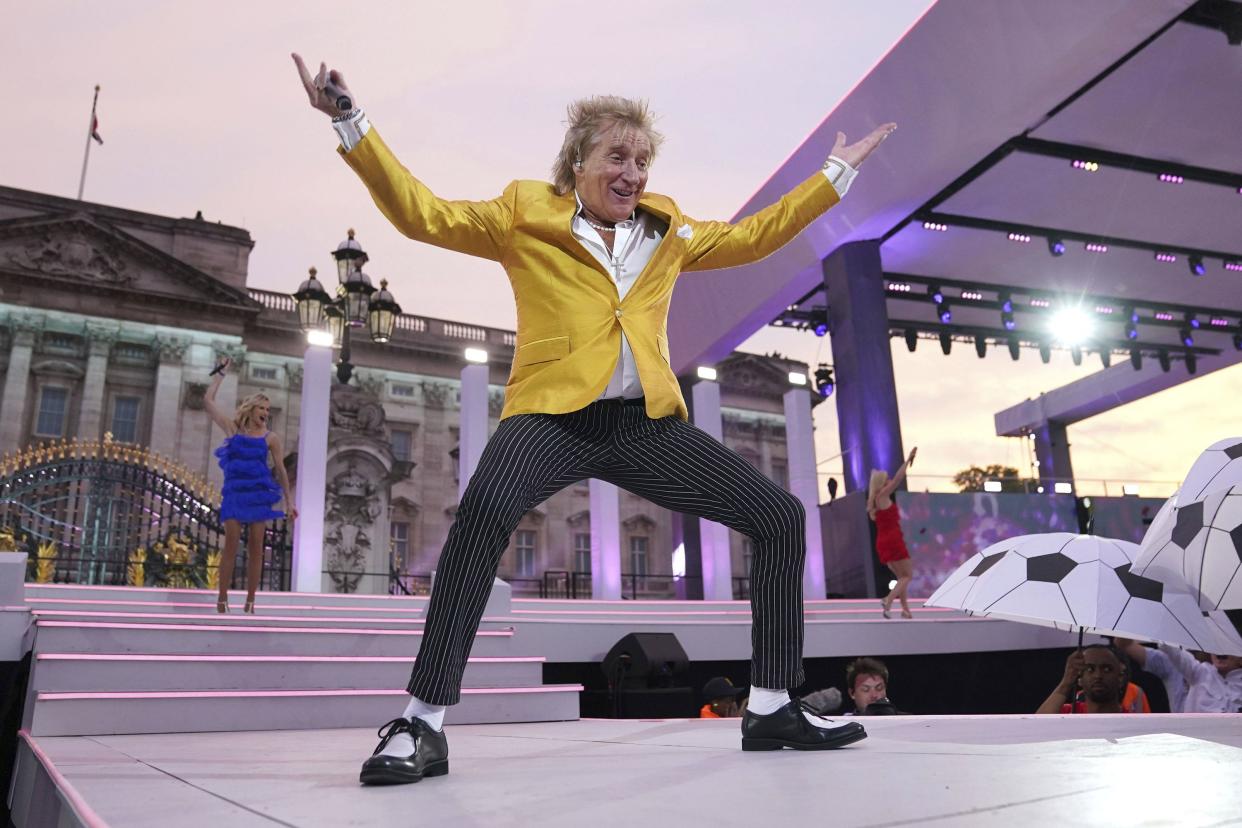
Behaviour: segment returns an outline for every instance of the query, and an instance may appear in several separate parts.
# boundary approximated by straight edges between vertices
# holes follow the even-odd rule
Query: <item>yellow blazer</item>
[[[513,181],[498,198],[486,201],[441,200],[403,167],[373,128],[350,152],[339,149],[347,164],[361,177],[381,211],[397,229],[412,239],[499,262],[508,275],[517,304],[517,344],[501,417],[535,413],[561,414],[578,410],[592,403],[606,389],[620,354],[622,330],[630,344],[645,397],[646,413],[653,418],[675,415],[685,419],[688,412],[670,364],[666,318],[676,278],[681,272],[732,267],[760,260],[783,246],[840,199],[832,185],[819,171],[774,204],[735,223],[698,221],[683,215],[670,197],[644,193],[639,206],[668,223],[668,228],[651,260],[622,300],[609,274],[572,234],[571,224],[578,207],[573,193],[558,196],[549,182]]]

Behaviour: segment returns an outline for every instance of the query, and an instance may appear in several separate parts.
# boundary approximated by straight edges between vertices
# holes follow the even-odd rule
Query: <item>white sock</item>
[[[442,729],[446,706],[428,704],[411,695],[411,699],[402,715],[406,719],[420,718],[436,732]],[[411,755],[415,749],[415,744],[412,736],[408,733],[404,732],[395,735],[380,752],[381,755],[387,755],[403,757]]]
[[[768,715],[781,709],[791,701],[788,691],[783,689],[777,690],[751,686],[747,710],[757,715]]]

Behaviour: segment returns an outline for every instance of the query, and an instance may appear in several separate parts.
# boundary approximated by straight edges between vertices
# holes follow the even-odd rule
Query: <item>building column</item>
[[[37,334],[41,330],[43,321],[41,317],[23,317],[11,319],[11,345],[7,370],[0,407],[0,451],[12,452],[22,447],[28,399],[30,370]]]
[[[1046,420],[1035,428],[1033,432],[1040,483],[1047,494],[1055,493],[1055,482],[1073,482],[1073,472],[1066,424],[1055,420]]]
[[[157,338],[154,344],[159,355],[152,413],[150,447],[155,452],[169,458],[177,458],[177,445],[181,388],[183,372],[182,362],[189,343],[185,339],[177,337]],[[232,374],[226,380],[233,379],[234,399],[236,383]]]
[[[733,590],[730,541],[727,526],[700,518],[699,523],[699,541],[704,600],[728,601],[733,599]],[[693,385],[692,389],[694,425],[718,441],[723,442],[720,391],[719,385],[715,381],[701,380]]]
[[[489,437],[488,426],[489,399],[488,394],[489,365],[473,363],[466,366],[461,370],[459,436],[459,480],[458,503],[460,503],[469,481],[477,466]]]
[[[804,387],[793,387],[783,396],[784,404],[790,492],[801,502],[805,509],[807,554],[803,577],[804,598],[808,600],[820,600],[826,597],[824,566],[824,550],[818,500],[818,477],[816,468],[810,392]]]
[[[621,600],[621,549],[618,486],[593,478],[589,482],[589,502],[590,518],[592,598],[598,600]]]
[[[291,589],[296,592],[324,592],[323,557],[328,439],[333,359],[333,349],[329,346],[309,345],[304,353],[297,453],[297,466],[294,498],[298,515],[294,525]]]
[[[87,323],[84,334],[88,344],[88,359],[83,384],[83,391],[78,422],[78,435],[86,440],[99,440],[104,432],[103,422],[105,417],[105,390],[110,352],[119,335],[119,328]]]
[[[871,469],[883,469],[891,475],[902,463],[904,456],[891,354],[884,278],[878,241],[848,243],[838,248],[823,261],[823,269],[836,382],[836,406],[843,457],[846,492],[865,491]]]

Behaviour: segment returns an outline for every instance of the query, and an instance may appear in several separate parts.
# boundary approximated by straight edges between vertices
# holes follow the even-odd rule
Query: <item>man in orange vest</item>
[[[570,105],[568,128],[553,167],[553,181],[512,181],[491,201],[453,201],[440,198],[404,168],[380,137],[340,74],[323,64],[315,77],[293,56],[312,107],[331,116],[344,161],[356,172],[389,222],[412,239],[499,262],[509,279],[517,305],[517,344],[499,427],[489,441],[463,496],[439,563],[420,650],[407,688],[412,698],[402,716],[384,727],[377,751],[363,765],[361,780],[368,784],[398,784],[447,773],[447,743],[441,728],[445,707],[458,702],[461,678],[496,569],[512,532],[526,511],[575,481],[593,477],[613,483],[667,508],[722,523],[753,539],[753,650],[750,704],[742,723],[744,750],[840,748],[867,735],[857,722],[839,726],[806,714],[787,692],[803,682],[802,576],[806,551],[804,507],[735,453],[687,422],[687,410],[669,360],[666,314],[679,275],[752,263],[781,248],[842,198],[862,161],[896,128],[886,123],[852,146],[841,132],[826,162],[778,202],[733,224],[687,217],[670,197],[645,192],[649,171],[662,140],[644,103],[605,95]]]

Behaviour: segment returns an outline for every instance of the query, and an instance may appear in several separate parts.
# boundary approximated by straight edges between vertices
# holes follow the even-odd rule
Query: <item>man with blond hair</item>
[[[497,261],[508,274],[517,305],[517,344],[500,423],[469,482],[442,553],[420,648],[407,688],[412,698],[403,715],[381,728],[381,742],[361,770],[365,784],[399,784],[448,773],[447,742],[442,729],[445,707],[458,702],[462,675],[500,557],[523,514],[561,489],[586,477],[606,480],[668,509],[717,521],[751,538],[755,545],[752,574],[753,656],[749,707],[742,721],[743,750],[839,748],[866,737],[858,723],[839,726],[805,713],[787,692],[802,683],[802,576],[806,551],[804,506],[733,452],[687,422],[686,406],[670,365],[666,324],[674,283],[681,273],[745,265],[777,251],[840,199],[861,163],[896,126],[887,123],[851,146],[841,132],[826,165],[771,206],[735,223],[697,221],[683,214],[671,198],[645,192],[649,171],[662,140],[644,103],[605,95],[572,103],[566,136],[553,168],[554,182],[513,181],[492,201],[451,201],[439,198],[400,164],[371,125],[339,72],[322,65],[314,77],[295,53],[294,58],[311,105],[332,117],[343,159],[365,183],[378,207],[397,229],[412,239]]]

